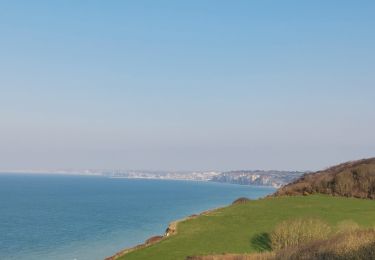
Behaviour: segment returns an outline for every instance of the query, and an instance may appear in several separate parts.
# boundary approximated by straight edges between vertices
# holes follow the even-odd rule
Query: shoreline
[[[262,187],[242,187],[238,185],[208,182],[174,181],[161,180],[156,182],[149,180],[142,180],[138,182],[128,181],[107,181],[101,177],[94,178],[76,177],[67,176],[67,177],[51,175],[44,177],[39,177],[35,175],[23,179],[11,174],[10,177],[2,178],[4,187],[10,190],[13,185],[21,188],[11,190],[21,199],[36,201],[42,197],[38,196],[34,197],[34,186],[41,190],[41,194],[53,194],[57,196],[46,196],[48,202],[51,207],[47,214],[41,216],[38,221],[49,215],[66,217],[61,219],[70,223],[70,214],[82,211],[82,207],[78,207],[78,203],[68,203],[78,195],[81,202],[95,202],[95,207],[87,208],[109,217],[109,223],[98,221],[98,227],[104,226],[109,232],[94,239],[97,229],[93,228],[83,230],[81,234],[91,234],[84,241],[71,243],[67,246],[61,238],[51,234],[51,239],[46,239],[45,235],[40,235],[33,224],[23,226],[35,231],[39,243],[43,243],[46,249],[50,248],[51,241],[60,241],[58,254],[62,255],[64,259],[85,258],[87,254],[90,259],[104,259],[118,253],[124,254],[124,249],[129,249],[140,245],[154,243],[154,239],[147,241],[151,237],[155,235],[165,235],[166,228],[173,230],[173,222],[180,222],[195,214],[202,213],[208,209],[214,209],[228,206],[236,198],[243,196],[255,198],[261,197],[272,192],[273,189]],[[49,255],[51,251],[37,251],[22,249],[18,251],[30,254],[30,258],[37,259],[37,254]],[[65,235],[64,231],[68,229],[67,237],[74,233],[87,224],[82,221],[82,225],[76,228],[63,229],[56,225],[57,231]],[[56,215],[62,207],[54,202],[57,198],[62,203],[66,203],[65,209],[70,208],[66,215]],[[148,212],[144,218],[139,220],[132,217],[142,213],[146,208]],[[103,188],[103,194],[108,196],[95,197],[98,187]],[[175,192],[181,195],[176,198],[172,198],[164,191]],[[127,205],[137,205],[131,214],[127,209]],[[9,240],[14,245],[22,244],[19,239],[14,241]],[[85,221],[94,221],[98,218],[85,217]],[[135,198],[130,203],[126,203],[124,198]],[[116,202],[116,207],[107,204],[110,200]],[[12,248],[10,243],[5,245],[5,250]],[[187,222],[183,222],[182,226],[178,226],[180,233],[182,228]],[[60,194],[69,199],[60,200]],[[153,205],[153,209],[149,211],[147,205]],[[177,238],[160,243],[163,245]],[[13,203],[11,209],[16,207],[17,203]],[[151,192],[159,192],[157,197]],[[116,217],[112,217],[111,213],[116,213]],[[109,192],[114,188],[115,193]],[[22,233],[15,234],[21,237]],[[0,254],[9,253],[5,251]],[[143,193],[147,197],[142,197]],[[98,240],[102,241],[99,245]]]
[[[234,203],[238,198],[231,203],[231,204],[219,207],[206,210],[197,214],[193,214],[188,216],[181,219],[178,219],[169,223],[163,235],[155,235],[148,238],[142,243],[137,245],[125,248],[117,252],[111,256],[104,258],[104,260],[115,260],[131,252],[141,249],[145,248],[158,243],[172,236],[177,234],[178,223],[185,221],[197,218],[197,217],[207,215],[217,210],[225,208],[230,206],[234,204]],[[278,189],[272,186],[252,185],[244,185],[247,186],[259,187],[263,188],[266,187],[277,190]],[[269,194],[255,199],[255,200],[264,199],[270,197],[273,193]],[[217,182],[211,182],[213,183],[221,184],[236,185],[245,186],[240,184],[227,183]],[[178,181],[190,181],[188,180],[175,180]],[[205,182],[209,182],[211,181],[203,181]],[[249,199],[252,200],[254,199]]]
[[[113,255],[105,258],[104,260],[115,260],[127,254],[136,250],[145,248],[158,243],[168,238],[177,234],[178,232],[178,224],[185,221],[197,218],[197,217],[207,215],[215,211],[229,206],[233,204],[226,205],[226,206],[210,209],[197,214],[193,214],[184,218],[170,222],[167,227],[163,235],[159,235],[153,236],[145,240],[144,243],[139,244],[132,247],[130,247],[123,249],[119,251]],[[262,198],[257,198],[260,199]]]

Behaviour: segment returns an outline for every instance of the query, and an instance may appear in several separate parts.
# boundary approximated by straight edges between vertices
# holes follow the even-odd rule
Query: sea
[[[194,214],[207,210],[227,205],[237,198],[244,197],[255,199],[271,193],[276,189],[271,187],[249,186],[208,182],[163,180],[126,179],[91,176],[12,174],[0,174],[0,260],[7,260],[51,260],[101,260],[125,248],[140,244],[148,238],[155,235],[162,235],[170,222]]]

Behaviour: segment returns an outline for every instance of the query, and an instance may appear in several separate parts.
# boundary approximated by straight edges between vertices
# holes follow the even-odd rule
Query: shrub
[[[287,260],[299,260],[303,259],[316,260],[356,260],[375,259],[375,229],[368,229],[366,230],[356,230],[337,234],[329,238],[311,241],[294,247],[289,247],[273,252],[266,252],[260,253],[239,255],[237,254],[229,254],[205,256],[188,257],[187,260]],[[353,221],[343,221],[345,227],[353,225]],[[302,220],[298,220],[296,221],[288,221],[282,222],[285,224],[293,223],[292,225]],[[319,226],[321,226],[322,221],[314,219],[313,222],[321,222]]]
[[[337,233],[344,233],[353,232],[360,229],[360,227],[357,223],[352,220],[346,220],[339,222],[337,225]]]
[[[326,240],[321,240],[308,243],[297,248],[290,248],[282,250],[276,253],[276,260],[288,259],[293,260],[305,259],[314,260],[338,260],[359,259],[357,260],[366,259],[375,259],[375,230],[358,230],[352,232],[342,233],[330,238]]]
[[[246,203],[250,201],[250,199],[245,197],[241,197],[232,202],[232,205],[238,204],[242,204]]]
[[[300,178],[289,184],[279,189],[275,194],[276,196],[289,195],[306,195],[314,193],[320,193],[338,196],[353,197],[360,198],[375,199],[375,158],[365,159],[357,161],[349,162],[335,166],[319,172],[305,174]]]
[[[274,254],[270,252],[263,252],[265,253],[245,254],[242,255],[238,254],[226,254],[218,255],[198,256],[191,256],[186,258],[186,260],[273,260],[274,258]]]
[[[154,236],[150,238],[145,241],[145,244],[154,244],[154,243],[158,242],[164,238],[163,236]]]
[[[284,221],[277,225],[274,230],[270,235],[271,245],[273,250],[278,250],[290,247],[294,247],[302,244],[316,240],[324,239],[328,237],[331,231],[330,226],[320,219],[309,218],[307,219],[297,219]]]

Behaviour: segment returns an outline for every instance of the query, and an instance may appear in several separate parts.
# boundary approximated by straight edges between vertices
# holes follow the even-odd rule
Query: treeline
[[[276,196],[289,195],[307,195],[315,193],[329,194],[336,196],[354,197],[359,198],[375,199],[375,158],[370,159],[365,159],[357,161],[349,162],[335,166],[323,171],[307,174],[298,179],[292,183],[280,188],[275,194]]]

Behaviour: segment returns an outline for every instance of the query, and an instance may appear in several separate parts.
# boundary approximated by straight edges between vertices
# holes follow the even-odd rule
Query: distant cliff
[[[274,170],[270,171],[256,170],[241,170],[239,171],[230,171],[226,172],[206,171],[184,172],[150,171],[108,171],[103,173],[103,175],[112,178],[144,179],[174,180],[208,181],[246,185],[251,185],[272,186],[278,188],[289,183],[302,176],[305,172],[291,171],[280,171]]]
[[[292,171],[264,171],[258,170],[254,171],[243,170],[239,171],[232,171],[221,173],[212,177],[211,181],[217,182],[237,184],[246,185],[257,185],[279,187],[291,182],[300,177],[304,174],[304,172]]]

